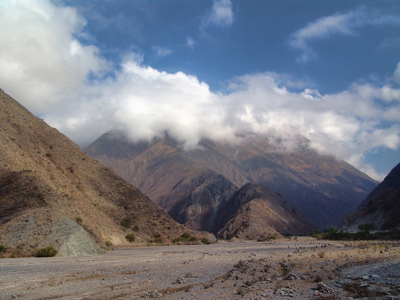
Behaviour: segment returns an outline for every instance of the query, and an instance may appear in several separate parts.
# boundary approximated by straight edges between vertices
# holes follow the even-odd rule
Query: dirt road
[[[340,299],[362,295],[373,296],[378,293],[381,297],[397,297],[400,292],[400,262],[400,248],[397,244],[379,243],[349,243],[318,241],[311,238],[300,238],[291,240],[285,239],[274,242],[221,242],[211,245],[196,245],[153,247],[142,247],[110,251],[104,255],[80,257],[29,258],[0,259],[0,299],[132,299],[149,298],[172,299],[284,299],[290,297],[297,299],[311,299],[315,298]],[[349,271],[361,266],[366,266],[366,259],[373,263],[357,273]],[[391,282],[385,277],[386,273],[391,274]],[[374,285],[375,291],[367,290]]]

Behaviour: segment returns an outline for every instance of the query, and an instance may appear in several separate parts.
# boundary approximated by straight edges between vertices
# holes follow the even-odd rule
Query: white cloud
[[[18,1],[2,0],[0,4],[0,70],[0,81],[3,89],[13,91],[13,95],[22,101],[30,109],[40,113],[60,100],[60,96],[80,87],[86,80],[88,74],[100,75],[110,68],[110,64],[101,58],[99,49],[92,45],[84,45],[77,40],[76,36],[82,35],[82,30],[85,25],[85,20],[79,16],[73,8],[52,5],[49,1]]]
[[[201,20],[200,29],[204,29],[210,26],[224,27],[228,27],[232,25],[234,20],[234,13],[233,13],[231,0],[214,0],[212,8],[208,11],[206,13]]]
[[[196,42],[193,38],[189,37],[187,37],[186,47],[187,46],[191,48],[193,48],[196,43]]]
[[[152,46],[152,50],[156,53],[156,55],[160,57],[164,57],[172,54],[173,52],[173,51],[167,48],[155,45],[156,46]]]
[[[303,53],[298,57],[298,61],[305,62],[316,57],[316,54],[309,45],[310,41],[320,39],[326,39],[333,35],[344,35],[348,36],[357,35],[357,29],[367,25],[380,26],[393,25],[400,26],[400,20],[399,16],[383,15],[376,11],[369,11],[362,7],[361,8],[345,13],[339,13],[329,16],[320,18],[301,29],[295,32],[290,37],[289,44],[293,47],[301,51]]]
[[[388,83],[381,86],[364,83],[357,83],[341,93],[322,95],[316,90],[309,89],[307,82],[298,81],[284,74],[266,73],[242,76],[232,79],[227,94],[217,94],[210,91],[209,86],[195,77],[181,72],[173,74],[159,71],[143,64],[143,55],[133,53],[125,56],[121,65],[113,68],[110,63],[101,58],[99,49],[91,45],[83,45],[75,37],[82,34],[85,22],[74,9],[54,5],[47,1],[34,2],[3,0],[0,5],[0,87],[49,123],[84,147],[103,133],[112,129],[121,129],[126,131],[132,139],[149,139],[161,135],[166,131],[184,143],[185,147],[194,147],[201,138],[220,139],[234,139],[236,135],[251,132],[285,140],[284,149],[295,149],[299,134],[310,140],[312,147],[323,153],[329,153],[353,163],[374,176],[378,175],[362,161],[364,153],[379,147],[400,149],[400,91]],[[399,79],[398,66],[391,80]],[[107,77],[100,77],[105,71],[109,72]]]

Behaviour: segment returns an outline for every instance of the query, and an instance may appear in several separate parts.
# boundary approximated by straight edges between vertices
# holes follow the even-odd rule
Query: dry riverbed
[[[196,245],[153,247],[140,247],[110,251],[103,255],[79,257],[29,258],[0,259],[0,299],[137,299],[148,298],[171,299],[353,299],[359,298],[370,299],[400,299],[400,245],[396,242],[346,242],[318,241],[312,238],[293,238],[267,242],[238,241],[234,242],[221,242],[210,245]]]

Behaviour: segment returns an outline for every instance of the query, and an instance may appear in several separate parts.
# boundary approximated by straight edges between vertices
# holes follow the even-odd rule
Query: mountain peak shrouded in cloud
[[[31,111],[84,147],[88,145],[102,134],[111,130],[124,130],[133,141],[150,140],[167,132],[187,149],[195,149],[202,138],[233,141],[246,132],[288,141],[286,150],[292,149],[298,135],[308,139],[311,147],[325,154],[332,154],[349,162],[379,180],[386,172],[375,168],[381,163],[367,160],[371,153],[379,153],[382,149],[400,153],[400,121],[399,58],[387,62],[388,58],[380,52],[373,53],[368,61],[371,69],[363,78],[357,77],[346,83],[347,88],[334,91],[321,87],[324,76],[311,72],[317,68],[317,62],[306,64],[295,64],[297,54],[288,54],[292,49],[287,43],[305,53],[311,51],[318,55],[321,50],[313,42],[324,37],[326,44],[337,35],[364,37],[368,28],[390,28],[400,30],[393,15],[384,10],[348,7],[308,17],[308,23],[293,17],[293,24],[277,39],[265,44],[252,44],[268,40],[264,33],[271,39],[278,34],[279,26],[254,26],[269,19],[262,15],[269,12],[269,5],[232,1],[213,1],[212,6],[199,3],[165,6],[164,2],[155,2],[145,15],[135,15],[135,10],[123,1],[117,6],[107,2],[99,6],[86,4],[73,0],[53,2],[49,1],[17,1],[5,0],[0,2],[0,87],[17,99]],[[97,27],[89,10],[99,9],[95,12],[97,20],[101,14],[123,14],[124,18],[135,18],[136,30],[142,31],[141,40],[132,38],[120,25],[113,27],[112,21]],[[345,68],[356,60],[351,58],[345,63],[323,67],[328,78],[323,83],[339,82],[349,71]],[[212,27],[231,27],[222,37],[217,35],[207,41],[202,38],[202,29]],[[216,78],[225,85],[220,90],[213,88],[209,78]],[[363,79],[378,71],[376,77],[384,79],[373,81]],[[374,69],[374,60],[381,59],[380,69]],[[284,55],[285,64],[275,64]],[[377,46],[391,35],[376,41]],[[187,20],[180,12],[181,6],[187,15]],[[360,59],[359,65],[365,67],[365,60]],[[340,67],[345,70],[341,73],[335,73]],[[234,15],[232,6],[239,7]],[[153,59],[155,54],[163,59]]]

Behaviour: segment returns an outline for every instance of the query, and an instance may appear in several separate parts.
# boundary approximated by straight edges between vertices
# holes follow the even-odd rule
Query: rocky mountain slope
[[[398,164],[374,190],[369,194],[356,211],[346,216],[341,226],[341,230],[353,232],[358,231],[358,225],[363,224],[374,224],[376,230],[388,230],[396,228],[400,228],[400,164]]]
[[[229,201],[220,207],[216,221],[215,227],[218,231],[218,236],[227,239],[234,237],[247,239],[264,238],[268,238],[276,234],[289,235],[305,235],[309,234],[313,231],[313,227],[302,213],[293,208],[278,195],[266,187],[260,184],[248,183],[236,191]]]
[[[320,155],[308,147],[308,141],[299,137],[297,151],[282,151],[278,141],[254,135],[243,137],[239,143],[217,142],[203,139],[197,149],[188,151],[183,150],[179,143],[167,136],[148,142],[131,143],[122,133],[108,132],[98,139],[85,150],[89,155],[115,171],[129,182],[136,186],[152,200],[181,222],[189,219],[182,214],[179,218],[177,214],[177,207],[191,207],[182,203],[192,198],[193,193],[217,175],[221,175],[235,187],[225,184],[223,190],[218,191],[206,202],[210,203],[215,200],[214,208],[225,201],[235,188],[239,188],[249,182],[259,183],[280,194],[287,203],[302,212],[316,228],[322,229],[332,226],[338,226],[346,214],[356,209],[360,203],[378,183],[344,161],[336,161],[333,157]],[[197,211],[203,210],[203,206],[198,204]],[[209,223],[202,228],[209,230]],[[194,211],[186,215],[195,215]]]
[[[133,224],[139,226],[139,232],[135,232],[138,241],[146,242],[158,236],[166,241],[181,235],[187,229],[176,222],[159,207],[151,201],[136,188],[110,170],[88,156],[75,144],[65,136],[33,115],[0,89],[0,244],[26,251],[46,246],[52,246],[59,250],[61,255],[90,254],[97,253],[107,240],[115,245],[128,244],[124,237],[131,229],[125,230],[120,226],[122,218],[130,218]]]

